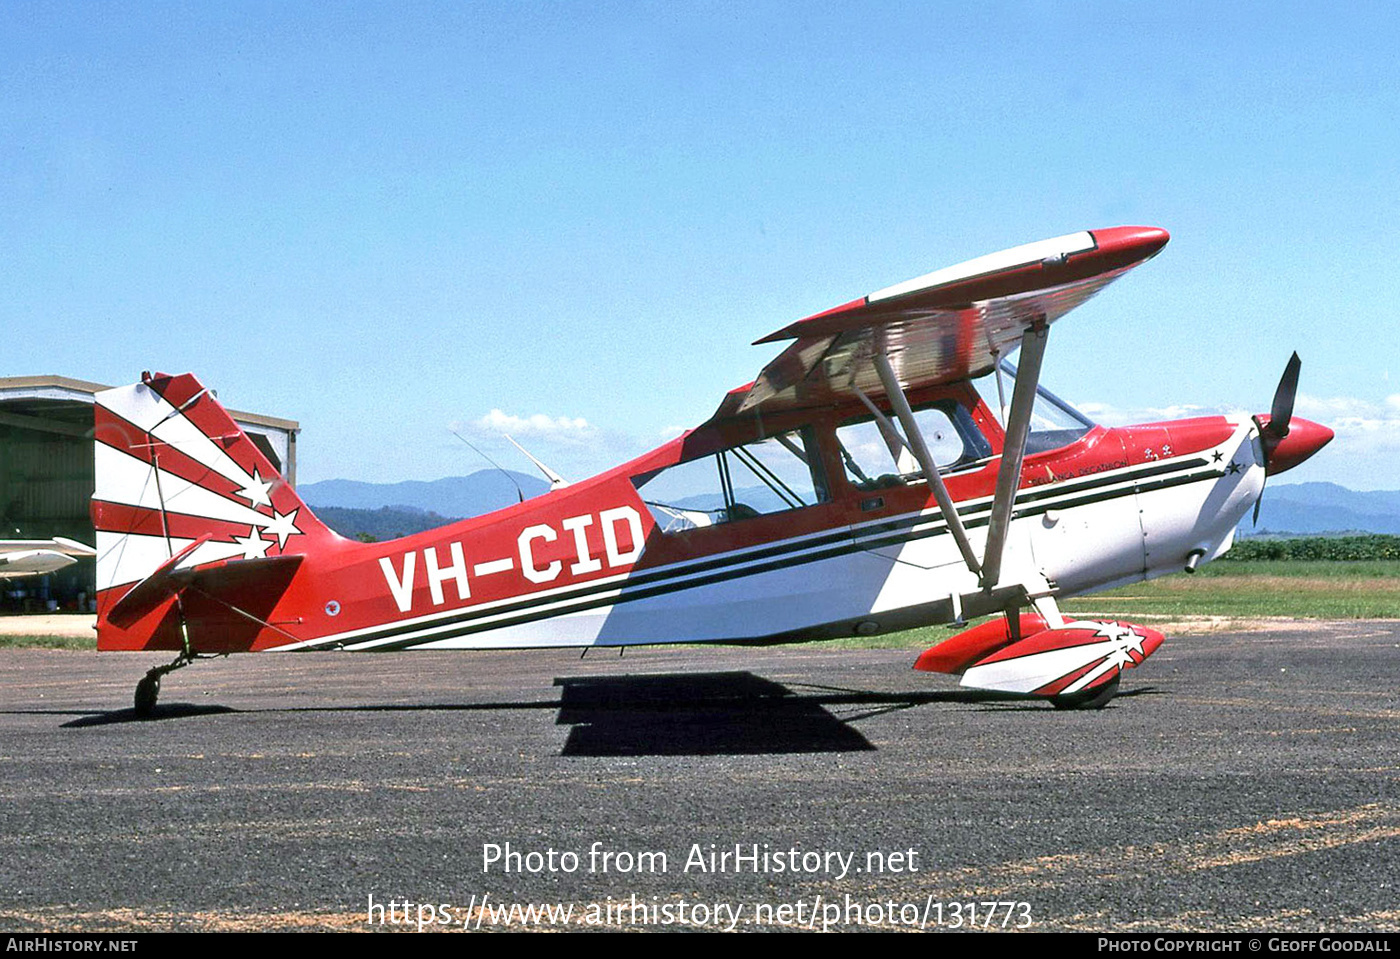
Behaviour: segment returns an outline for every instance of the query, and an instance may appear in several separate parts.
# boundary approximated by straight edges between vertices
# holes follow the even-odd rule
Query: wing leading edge
[[[1150,227],[1121,227],[1077,233],[1016,247],[927,274],[798,321],[756,342],[794,340],[749,386],[729,393],[713,419],[790,410],[887,393],[874,357],[886,356],[902,389],[908,390],[982,376],[1020,345],[1023,335],[1034,325],[1052,323],[1135,266],[1154,256],[1169,240],[1167,231]]]

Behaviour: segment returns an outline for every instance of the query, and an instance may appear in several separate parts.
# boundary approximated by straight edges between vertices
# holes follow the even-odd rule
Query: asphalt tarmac
[[[816,647],[648,649],[617,653],[542,652],[259,655],[201,662],[166,678],[156,716],[141,721],[129,710],[134,683],[160,657],[35,650],[0,650],[0,929],[19,931],[308,929],[479,928],[965,928],[969,925],[1046,930],[1400,930],[1400,623],[1290,625],[1261,632],[1174,638],[1123,682],[1124,693],[1101,712],[1059,712],[1041,704],[983,698],[958,690],[952,678],[911,672],[911,650],[842,651]],[[574,911],[532,917],[508,907],[557,905]]]

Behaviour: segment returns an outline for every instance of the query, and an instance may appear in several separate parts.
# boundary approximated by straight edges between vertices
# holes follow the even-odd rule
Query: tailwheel
[[[138,684],[134,696],[134,712],[139,717],[149,717],[154,711],[159,694],[161,678],[166,674],[187,665],[201,655],[184,649],[171,663],[152,668]]]
[[[1054,708],[1062,710],[1091,709],[1096,710],[1104,708],[1119,692],[1120,678],[1117,676],[1102,686],[1081,692],[1050,697],[1050,702]]]
[[[147,717],[153,712],[157,701],[160,685],[160,676],[153,671],[145,676],[137,685],[134,697],[134,710],[137,716]]]

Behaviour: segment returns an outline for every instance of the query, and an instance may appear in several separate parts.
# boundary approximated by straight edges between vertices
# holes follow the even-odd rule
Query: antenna
[[[526,499],[520,486],[509,473],[477,447],[455,430],[449,427],[449,431],[460,440],[489,463],[493,467],[504,475],[517,490],[519,501],[523,503]]]
[[[551,491],[570,485],[563,477],[535,457],[508,434],[501,434],[535,465],[545,476],[549,481]]]

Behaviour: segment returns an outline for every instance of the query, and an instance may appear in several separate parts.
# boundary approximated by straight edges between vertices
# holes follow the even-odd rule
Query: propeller
[[[1288,362],[1274,394],[1269,420],[1260,426],[1260,432],[1266,466],[1270,457],[1281,441],[1288,436],[1296,397],[1301,361],[1295,350]],[[1253,512],[1253,525],[1257,527],[1262,502],[1263,490],[1261,486],[1260,495],[1255,504]]]

